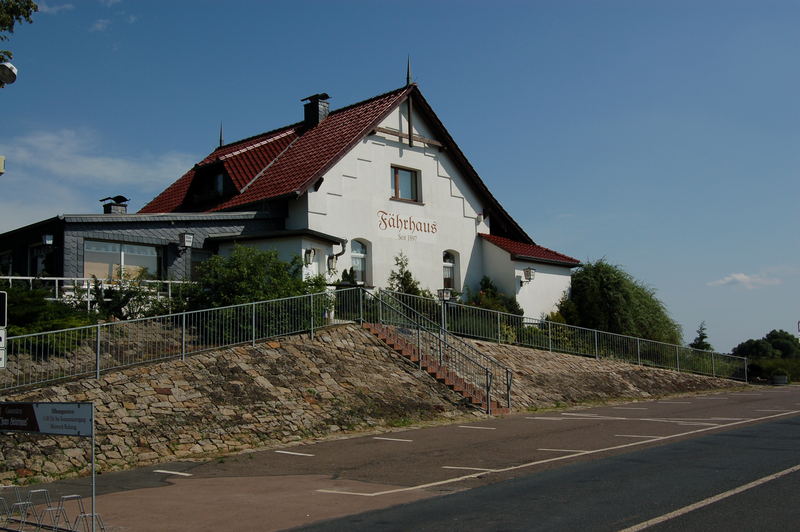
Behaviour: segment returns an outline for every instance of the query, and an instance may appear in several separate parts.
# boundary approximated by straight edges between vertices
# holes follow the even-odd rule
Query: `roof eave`
[[[553,259],[548,259],[530,256],[514,254],[515,253],[510,253],[512,259],[521,261],[541,263],[562,266],[566,266],[572,268],[583,266],[580,262],[564,261]]]

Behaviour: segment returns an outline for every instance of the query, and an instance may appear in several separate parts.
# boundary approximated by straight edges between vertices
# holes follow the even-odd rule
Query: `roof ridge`
[[[219,159],[222,160],[236,156],[242,153],[259,147],[284,137],[291,134],[295,131],[291,129],[287,129],[276,135],[271,136],[260,141],[241,148],[235,151],[220,156]]]
[[[253,140],[260,137],[277,133],[302,126],[303,122],[302,121],[294,123],[263,132],[219,146],[212,151],[206,158],[211,157],[216,152],[224,148],[228,148],[238,144]]]
[[[219,146],[212,151],[209,155],[210,156],[220,149],[230,147],[240,143],[255,139],[262,136],[276,133],[282,130],[287,130],[291,128],[297,128],[302,126],[304,122],[302,120],[294,123],[260,133]],[[352,104],[330,111],[330,114],[336,114],[350,109],[354,107],[368,103],[374,100],[382,98],[396,92],[404,90],[408,86],[403,86]],[[411,85],[416,85],[415,83]]]
[[[242,194],[272,166],[278,161],[283,154],[290,149],[293,144],[302,137],[299,135],[295,138],[278,154],[247,183],[239,192],[239,194]]]
[[[328,114],[337,114],[341,112],[346,111],[358,106],[366,104],[379,99],[384,98],[395,93],[398,93],[403,91],[410,86],[406,85],[405,86],[395,89],[386,92],[369,98],[332,111]],[[416,85],[415,83],[411,85]]]

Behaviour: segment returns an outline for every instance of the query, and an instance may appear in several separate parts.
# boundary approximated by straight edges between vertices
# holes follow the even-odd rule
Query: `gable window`
[[[456,253],[449,251],[445,251],[443,254],[443,288],[452,289],[456,289],[456,266],[457,262]]]
[[[419,191],[419,175],[418,171],[392,166],[391,169],[391,179],[392,199],[416,202],[421,202],[421,197]]]
[[[357,283],[366,284],[367,279],[367,246],[362,242],[357,240],[353,240],[351,246],[351,262],[354,275],[354,279]]]

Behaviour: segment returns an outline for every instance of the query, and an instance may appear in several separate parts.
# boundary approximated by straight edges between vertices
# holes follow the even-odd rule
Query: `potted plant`
[[[789,374],[785,369],[781,368],[777,368],[771,372],[771,380],[773,385],[784,385],[788,384],[789,380]]]

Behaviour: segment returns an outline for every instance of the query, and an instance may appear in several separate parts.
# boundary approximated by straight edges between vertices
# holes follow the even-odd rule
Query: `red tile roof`
[[[554,263],[576,267],[580,265],[580,261],[568,256],[547,248],[538,245],[519,242],[504,237],[482,233],[478,233],[481,237],[493,244],[508,252],[516,259],[538,262]]]
[[[202,207],[208,212],[228,210],[258,210],[258,203],[265,200],[302,194],[351,149],[366,136],[394,109],[408,98],[413,98],[415,109],[429,119],[436,137],[442,140],[444,149],[462,170],[466,178],[485,200],[484,214],[492,218],[492,233],[532,244],[532,240],[495,199],[420,92],[415,83],[332,112],[316,126],[307,129],[302,122],[219,147],[140,210],[139,213],[166,213],[194,209],[185,200],[198,170],[213,164],[222,164],[236,191],[233,196],[220,203]]]
[[[233,182],[237,190],[241,190],[295,140],[299,136],[297,130],[299,126],[293,125],[219,147],[191,169],[140,210],[139,213],[158,213],[173,212],[181,206],[193,180],[197,169],[203,166],[219,161],[223,164],[226,172]]]
[[[198,167],[221,161],[239,193],[226,201],[213,207],[209,211],[225,210],[252,204],[262,200],[305,191],[311,185],[372,129],[417,86],[413,85],[395,90],[359,103],[331,112],[328,117],[311,129],[304,131],[301,123],[246,139],[218,148],[139,211],[141,213],[172,212],[182,204]]]

